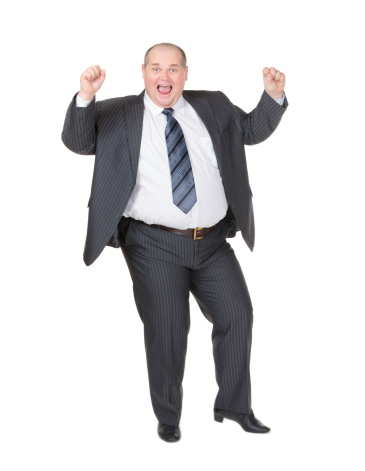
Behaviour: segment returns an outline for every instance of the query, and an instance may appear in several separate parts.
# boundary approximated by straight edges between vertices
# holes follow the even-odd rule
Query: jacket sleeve
[[[240,123],[244,139],[244,145],[252,145],[257,144],[265,140],[274,132],[287,108],[288,104],[286,96],[283,105],[280,105],[264,91],[256,108],[249,113],[246,113],[237,106],[235,108],[240,118]]]
[[[76,92],[68,108],[65,119],[61,139],[67,148],[76,153],[84,155],[90,155],[95,154],[97,106],[94,98],[90,104],[86,107],[76,107]]]

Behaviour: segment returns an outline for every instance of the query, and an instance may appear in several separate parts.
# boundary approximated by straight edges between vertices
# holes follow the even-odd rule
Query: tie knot
[[[168,115],[173,113],[174,109],[173,111],[173,108],[164,108],[162,112],[162,113],[168,117]]]

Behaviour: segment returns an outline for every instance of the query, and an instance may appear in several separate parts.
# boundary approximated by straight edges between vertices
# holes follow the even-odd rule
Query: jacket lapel
[[[125,106],[126,127],[131,159],[131,163],[134,174],[137,175],[137,170],[141,143],[143,122],[144,104],[144,90],[141,94],[135,97],[128,102]]]
[[[204,124],[212,140],[213,146],[216,156],[219,170],[222,175],[222,141],[219,129],[216,121],[210,104],[207,99],[201,98],[194,92],[188,91],[184,91],[183,94],[184,99],[193,107]]]

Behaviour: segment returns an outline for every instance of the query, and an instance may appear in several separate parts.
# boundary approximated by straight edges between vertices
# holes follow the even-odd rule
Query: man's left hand
[[[272,98],[276,99],[280,99],[283,95],[283,91],[285,84],[285,75],[281,72],[273,67],[265,67],[262,72],[263,76],[264,87],[266,91]]]

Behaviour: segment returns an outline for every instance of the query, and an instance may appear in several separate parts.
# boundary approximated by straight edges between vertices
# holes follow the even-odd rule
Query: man
[[[214,407],[214,419],[221,423],[224,418],[235,420],[247,432],[264,433],[270,430],[255,417],[251,408],[250,363],[252,320],[252,304],[242,272],[233,250],[226,240],[239,230],[252,251],[254,244],[254,225],[251,190],[249,184],[243,144],[255,144],[264,140],[275,130],[288,104],[283,94],[285,75],[273,68],[264,68],[263,75],[265,90],[256,108],[248,114],[232,104],[222,92],[183,91],[188,75],[185,52],[175,45],[163,43],[154,46],[147,51],[142,69],[145,89],[139,96],[129,96],[95,102],[95,95],[107,76],[99,66],[88,67],[81,76],[81,87],[68,108],[61,140],[70,150],[82,154],[95,154],[95,164],[89,208],[89,222],[84,254],[85,265],[92,264],[106,246],[121,247],[131,275],[137,309],[144,324],[145,342],[152,405],[158,421],[158,435],[169,442],[179,441],[181,434],[179,426],[182,404],[182,385],[189,327],[189,293],[192,293],[205,317],[213,324],[212,339],[217,382],[219,390]]]

